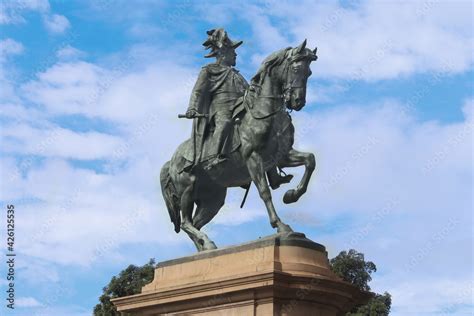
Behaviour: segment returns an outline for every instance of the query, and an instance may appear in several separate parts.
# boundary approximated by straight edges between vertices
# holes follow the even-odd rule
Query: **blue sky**
[[[14,203],[17,210],[17,304],[14,313],[2,306],[2,315],[90,315],[103,286],[129,263],[142,264],[153,257],[160,261],[194,253],[194,247],[185,235],[175,235],[159,192],[158,178],[161,167],[178,145],[190,135],[190,122],[175,117],[186,109],[190,91],[200,69],[206,62],[201,44],[208,29],[224,26],[232,38],[245,41],[238,51],[237,69],[249,80],[265,56],[280,48],[297,45],[306,38],[310,47],[318,46],[319,60],[313,63],[306,108],[292,116],[297,130],[295,148],[316,153],[318,166],[307,193],[297,204],[286,206],[280,201],[288,185],[274,193],[275,204],[282,218],[312,239],[327,246],[330,256],[354,247],[379,267],[371,284],[374,290],[393,294],[393,315],[471,315],[473,311],[472,207],[473,48],[472,1],[266,1],[260,2],[194,1],[115,1],[5,0],[0,9],[0,177],[0,199],[3,205]],[[238,209],[244,191],[230,189],[226,205],[206,231],[221,246],[235,244],[273,233],[256,191],[251,189],[246,209]],[[303,170],[286,170],[299,178]],[[2,294],[7,284],[1,279]]]

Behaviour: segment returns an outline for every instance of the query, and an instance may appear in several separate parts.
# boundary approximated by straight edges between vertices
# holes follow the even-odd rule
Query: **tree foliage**
[[[113,277],[107,286],[103,288],[103,293],[99,299],[100,303],[95,306],[94,311],[94,316],[120,316],[109,299],[113,298],[131,295],[140,293],[143,286],[153,280],[154,275],[155,263],[155,259],[151,259],[148,263],[140,267],[134,265],[130,265],[117,276]]]
[[[330,261],[332,270],[344,280],[356,286],[364,291],[370,291],[370,287],[367,283],[372,280],[371,273],[376,271],[376,265],[370,261],[366,262],[364,258],[364,254],[360,253],[353,249],[348,251],[350,252],[343,251],[337,256]]]
[[[390,310],[391,306],[391,296],[389,293],[385,292],[383,295],[377,294],[367,304],[360,307],[356,308],[350,313],[346,314],[346,316],[385,316],[389,315]]]
[[[371,274],[377,271],[376,265],[370,261],[365,261],[364,255],[351,248],[348,252],[344,251],[340,252],[337,256],[330,260],[331,268],[334,272],[344,280],[356,286],[363,291],[371,291],[368,282],[372,281]],[[391,295],[386,292],[382,295],[377,293],[366,305],[354,308],[351,312],[346,314],[346,316],[385,316],[389,315],[391,304]]]

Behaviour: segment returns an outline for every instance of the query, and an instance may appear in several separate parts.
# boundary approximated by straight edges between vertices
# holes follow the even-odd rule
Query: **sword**
[[[198,118],[202,118],[210,116],[208,114],[204,114],[198,113],[194,115],[190,119]],[[178,114],[178,118],[189,118],[185,115],[187,114]]]
[[[245,187],[246,191],[244,195],[243,199],[241,203],[240,208],[244,208],[243,207],[246,201],[249,191],[251,184],[252,183],[247,183],[249,184]]]

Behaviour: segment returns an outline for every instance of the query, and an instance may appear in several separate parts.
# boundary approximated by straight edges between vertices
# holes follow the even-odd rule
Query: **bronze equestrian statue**
[[[209,169],[226,160],[225,154],[228,149],[225,145],[229,143],[229,138],[232,127],[232,115],[237,99],[243,96],[249,85],[245,79],[235,68],[237,55],[235,49],[241,45],[242,41],[235,42],[230,39],[224,29],[216,29],[207,32],[208,38],[202,45],[211,50],[204,58],[216,57],[216,62],[206,65],[201,71],[191,94],[188,110],[185,115],[179,116],[194,120],[191,140],[194,144],[189,147],[189,161],[193,163],[185,167],[188,171],[202,160],[203,143],[206,136],[210,138],[210,147],[204,160],[208,159],[211,155],[215,158],[205,167]],[[274,189],[278,188],[282,183],[287,183],[292,179],[291,175],[279,177],[276,167],[269,170],[268,175],[270,186]]]
[[[224,204],[228,187],[248,188],[251,182],[255,184],[268,212],[271,226],[279,232],[292,232],[291,227],[283,222],[278,216],[274,207],[267,177],[272,188],[277,188],[282,183],[290,182],[292,176],[279,176],[277,169],[305,165],[305,172],[297,188],[286,191],[283,200],[286,204],[296,202],[306,191],[311,175],[315,168],[315,158],[313,154],[301,152],[293,149],[294,129],[289,112],[301,110],[305,104],[307,79],[311,74],[310,63],[317,59],[316,50],[306,49],[306,39],[299,47],[282,49],[273,53],[266,58],[249,85],[234,67],[237,55],[234,50],[243,43],[231,41],[223,29],[208,31],[208,38],[203,45],[212,51],[205,57],[216,57],[216,63],[203,67],[192,93],[188,110],[182,117],[193,119],[193,136],[180,145],[170,161],[166,162],[162,168],[160,178],[163,196],[176,232],[184,230],[194,242],[198,251],[208,250],[218,248],[200,229],[212,220]]]

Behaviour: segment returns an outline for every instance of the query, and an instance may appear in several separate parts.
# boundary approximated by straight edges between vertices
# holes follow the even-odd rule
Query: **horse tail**
[[[164,199],[168,210],[171,221],[174,225],[175,232],[179,234],[181,222],[179,199],[178,194],[171,177],[169,171],[170,163],[168,160],[163,166],[160,173],[160,178],[162,193]]]

